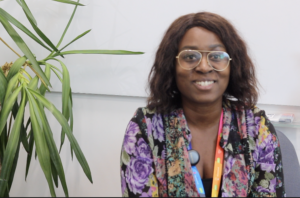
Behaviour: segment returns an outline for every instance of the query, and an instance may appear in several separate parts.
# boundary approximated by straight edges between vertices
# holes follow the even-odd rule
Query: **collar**
[[[177,197],[186,196],[190,197],[199,196],[198,192],[196,188],[192,174],[191,167],[188,155],[187,147],[191,141],[191,133],[188,128],[186,119],[182,108],[175,110],[168,114],[164,115],[164,126],[166,137],[166,164],[168,188],[168,195],[171,197],[175,196]],[[245,111],[238,111],[231,106],[230,103],[223,103],[223,127],[220,145],[225,151],[222,195],[227,196],[231,196],[238,195],[243,196],[244,191],[239,194],[235,191],[230,190],[224,183],[234,174],[236,179],[235,181],[231,181],[231,184],[237,186],[242,186],[247,193],[248,189],[248,179],[247,174],[249,174],[249,167],[246,168],[248,159],[244,159],[250,155],[244,156],[245,152],[250,151],[246,149],[249,144],[247,141],[247,131],[246,126]],[[233,173],[232,170],[236,163],[241,164],[244,168],[238,173]],[[242,174],[246,177],[239,178]]]

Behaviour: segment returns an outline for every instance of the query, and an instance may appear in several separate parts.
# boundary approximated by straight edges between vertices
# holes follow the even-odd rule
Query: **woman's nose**
[[[195,69],[195,71],[202,73],[208,73],[212,71],[213,69],[209,64],[206,56],[203,56],[201,61],[197,66]]]

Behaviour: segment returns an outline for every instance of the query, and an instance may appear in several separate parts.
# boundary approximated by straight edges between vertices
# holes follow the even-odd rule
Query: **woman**
[[[125,135],[121,157],[121,176],[123,196],[185,196],[198,196],[205,192],[206,196],[227,197],[285,197],[281,154],[278,139],[274,128],[266,116],[264,112],[255,107],[258,95],[254,66],[247,53],[246,45],[229,22],[220,16],[212,13],[202,12],[179,17],[168,29],[158,49],[153,67],[149,76],[150,95],[147,107],[138,109],[129,123]],[[200,161],[192,166],[189,157],[189,150],[195,150],[200,156]],[[196,177],[198,171],[205,189],[200,188]]]

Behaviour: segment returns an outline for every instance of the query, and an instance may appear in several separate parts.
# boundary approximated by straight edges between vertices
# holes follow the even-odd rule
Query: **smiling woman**
[[[216,67],[213,67],[215,62],[213,58],[209,58],[214,52],[215,56],[221,53],[227,53],[223,43],[222,43],[217,35],[201,27],[193,27],[186,32],[179,45],[180,54],[182,54],[182,50],[189,48],[200,50],[206,50],[206,52],[201,52],[206,55],[195,64],[189,69],[181,67],[185,61],[179,60],[176,65],[176,78],[175,76],[177,87],[181,95],[182,103],[192,104],[195,103],[207,105],[208,104],[212,104],[216,102],[220,104],[222,103],[222,97],[228,85],[230,74],[230,67],[225,67],[229,65],[229,59],[221,61],[221,66],[216,68],[222,71],[217,72],[213,72]],[[222,62],[226,62],[223,65]],[[209,53],[208,55],[207,50]]]
[[[224,18],[216,14],[205,12],[193,14],[185,15],[174,21],[167,31],[158,49],[154,63],[149,76],[150,94],[147,107],[138,109],[128,125],[125,135],[121,157],[121,175],[123,196],[153,196],[170,197],[181,196],[188,197],[192,196],[223,197],[281,197],[285,196],[281,154],[278,139],[274,128],[263,111],[255,107],[258,93],[254,66],[248,54],[245,43],[239,36],[233,26]],[[189,153],[192,149],[201,156],[199,163],[191,165],[189,158]]]
[[[245,106],[249,107],[256,104],[258,95],[257,92],[257,86],[255,72],[255,68],[250,58],[247,53],[247,49],[245,44],[231,24],[225,19],[217,15],[201,14],[197,15],[187,15],[178,19],[171,25],[161,43],[156,55],[155,62],[150,74],[150,96],[148,99],[148,107],[152,109],[153,108],[160,112],[170,111],[173,108],[178,108],[178,104],[180,104],[181,96],[177,94],[178,90],[175,78],[175,58],[183,49],[194,50],[204,50],[198,47],[205,47],[211,51],[219,51],[227,52],[232,60],[230,63],[231,73],[226,91],[224,93],[224,97],[230,98],[234,97],[238,100],[234,103],[240,107]],[[195,34],[197,29],[200,34],[199,29],[203,30],[202,34],[210,32],[214,32],[214,38],[209,38],[214,40],[206,41],[210,46],[202,46],[195,44],[200,38]],[[207,58],[206,54],[204,54],[203,59]],[[200,35],[199,35],[204,41],[205,39]],[[214,22],[207,22],[210,20]]]

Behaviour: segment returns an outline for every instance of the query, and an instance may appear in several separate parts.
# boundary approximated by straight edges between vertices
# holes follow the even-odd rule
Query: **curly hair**
[[[151,110],[155,110],[159,113],[166,113],[176,108],[181,107],[181,95],[177,87],[175,78],[176,74],[176,62],[175,58],[178,53],[178,46],[183,37],[188,30],[194,27],[202,27],[216,34],[224,44],[226,49],[232,60],[230,63],[230,77],[228,86],[223,95],[223,99],[231,99],[231,104],[234,104],[238,108],[244,108],[248,109],[253,107],[257,103],[258,93],[257,80],[255,74],[255,68],[248,54],[246,45],[230,22],[224,18],[216,14],[207,12],[200,12],[182,16],[173,22],[166,32],[157,50],[155,60],[148,77],[150,94],[147,100],[147,107]]]

